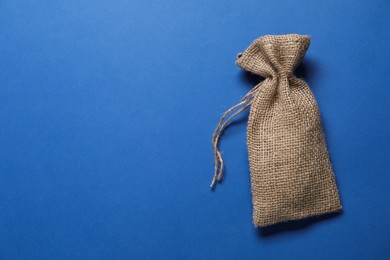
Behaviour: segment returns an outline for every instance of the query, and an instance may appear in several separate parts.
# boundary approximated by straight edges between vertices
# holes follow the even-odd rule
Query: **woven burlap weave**
[[[213,136],[213,144],[215,152],[215,174],[212,184],[212,188],[217,180],[221,180],[224,165],[221,154],[218,150],[218,141],[221,133],[233,117],[250,107],[247,132],[247,139],[250,167],[253,208],[253,221],[255,225],[262,227],[281,222],[300,219],[342,210],[333,172],[331,166],[320,120],[320,116],[316,101],[309,87],[305,81],[294,76],[293,72],[303,58],[310,43],[310,37],[291,34],[276,36],[270,35],[264,36],[254,41],[244,52],[239,54],[236,63],[240,68],[265,78],[246,95],[241,102],[225,113]],[[228,114],[232,115],[226,120]]]

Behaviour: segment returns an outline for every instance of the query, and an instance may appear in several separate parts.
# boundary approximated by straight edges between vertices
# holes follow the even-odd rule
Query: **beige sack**
[[[215,175],[210,187],[214,187],[216,180],[221,180],[224,166],[221,154],[218,150],[218,142],[221,133],[233,117],[250,107],[247,132],[247,139],[250,168],[253,205],[253,221],[255,225],[262,227],[281,222],[299,219],[333,212],[342,210],[333,172],[331,167],[321,124],[319,111],[314,97],[306,82],[294,76],[293,72],[303,58],[310,43],[310,37],[292,34],[278,36],[268,35],[255,40],[244,53],[239,54],[236,64],[245,70],[266,78],[251,90],[240,103],[228,110],[223,116],[215,132],[212,140],[215,156]]]

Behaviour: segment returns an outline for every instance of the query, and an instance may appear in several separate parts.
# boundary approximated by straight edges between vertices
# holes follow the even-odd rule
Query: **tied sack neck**
[[[262,83],[271,80],[275,80],[287,82],[290,78],[295,78],[293,72],[302,60],[310,44],[310,37],[296,34],[291,34],[287,35],[269,35],[261,37],[254,41],[244,52],[237,55],[236,65],[247,71],[260,76],[266,79],[257,85],[244,96],[239,103],[227,110],[222,116],[212,136],[212,144],[214,152],[214,175],[210,186],[213,190],[217,181],[222,181],[224,168],[224,163],[222,155],[218,147],[220,137],[227,126],[236,116],[244,111],[252,105],[254,97],[258,92]],[[288,99],[288,83],[286,84],[278,84],[278,93],[282,99]]]

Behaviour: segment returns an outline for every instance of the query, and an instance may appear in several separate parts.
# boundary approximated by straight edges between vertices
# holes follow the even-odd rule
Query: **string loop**
[[[258,84],[244,96],[240,102],[226,111],[222,116],[214,132],[212,139],[212,144],[214,152],[214,175],[210,187],[212,189],[215,187],[216,181],[221,181],[223,176],[224,164],[223,158],[221,153],[218,148],[218,144],[221,136],[224,130],[231,121],[235,117],[244,111],[251,106],[253,99],[254,94],[260,86],[260,84]],[[231,112],[236,111],[233,113]]]

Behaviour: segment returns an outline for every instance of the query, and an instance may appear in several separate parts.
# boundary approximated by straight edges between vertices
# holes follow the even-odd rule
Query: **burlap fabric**
[[[238,55],[236,64],[245,70],[265,78],[262,82],[253,88],[239,103],[224,114],[213,136],[213,143],[215,154],[215,175],[211,186],[213,187],[217,180],[221,180],[224,165],[221,154],[218,150],[218,143],[220,135],[232,118],[250,106],[247,133],[247,139],[250,168],[253,205],[253,225],[262,227],[281,222],[299,219],[333,212],[341,210],[341,206],[333,172],[331,166],[320,120],[320,116],[316,101],[309,87],[305,81],[294,76],[293,72],[303,58],[310,43],[310,37],[292,34],[278,36],[268,35],[255,40],[244,52]]]

